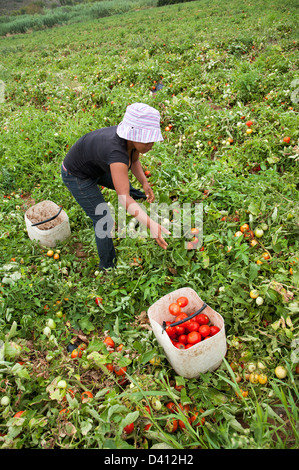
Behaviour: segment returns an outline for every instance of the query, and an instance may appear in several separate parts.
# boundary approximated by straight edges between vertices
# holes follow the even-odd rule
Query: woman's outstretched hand
[[[152,236],[156,241],[159,246],[164,249],[167,249],[168,245],[162,235],[162,232],[168,235],[170,235],[170,233],[166,228],[155,222],[151,220],[150,225],[150,231]]]

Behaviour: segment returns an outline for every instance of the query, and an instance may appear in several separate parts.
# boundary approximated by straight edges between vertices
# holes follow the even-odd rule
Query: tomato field
[[[1,207],[0,322],[0,449],[150,449],[158,447],[177,449],[293,449],[298,447],[299,297],[299,232],[298,7],[295,1],[259,0],[252,2],[205,0],[161,6],[146,6],[112,16],[1,37],[0,98],[0,203]],[[106,273],[100,272],[92,224],[64,186],[60,174],[61,163],[71,145],[84,134],[97,128],[119,124],[129,103],[144,102],[160,110],[164,140],[140,158],[158,202],[171,206],[201,205],[203,217],[203,244],[190,246],[195,236],[167,237],[168,249],[163,251],[149,236],[114,236],[118,267]],[[175,373],[152,331],[147,314],[148,308],[163,296],[182,287],[190,287],[224,319],[228,351],[219,368],[189,380]],[[29,207],[47,199],[63,207],[70,220],[71,236],[50,250],[29,238],[23,216]],[[116,206],[116,193],[105,188],[103,192],[111,207]],[[189,337],[198,342],[198,333]]]

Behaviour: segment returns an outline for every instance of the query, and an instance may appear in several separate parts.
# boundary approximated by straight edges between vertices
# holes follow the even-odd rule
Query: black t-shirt
[[[127,140],[120,138],[116,133],[117,126],[113,126],[96,130],[86,134],[79,139],[71,148],[65,157],[63,163],[65,167],[71,174],[80,178],[96,178],[104,173],[110,172],[110,164],[116,162],[121,162],[129,165],[129,155],[127,151]]]

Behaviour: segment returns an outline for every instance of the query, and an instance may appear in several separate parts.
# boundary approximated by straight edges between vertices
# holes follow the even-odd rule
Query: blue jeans
[[[94,229],[97,249],[100,261],[99,268],[104,270],[115,266],[116,262],[116,255],[111,233],[114,223],[110,213],[109,208],[98,185],[103,186],[115,190],[110,172],[106,173],[99,177],[94,179],[90,178],[83,179],[75,176],[61,166],[61,176],[64,183],[75,199],[83,209],[88,217],[92,220]],[[141,199],[146,198],[144,193],[134,188],[130,185],[130,195],[135,199]]]

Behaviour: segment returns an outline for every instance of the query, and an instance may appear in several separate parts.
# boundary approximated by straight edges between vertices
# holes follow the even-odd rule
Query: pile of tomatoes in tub
[[[165,329],[173,345],[179,349],[188,349],[201,341],[206,340],[217,334],[221,330],[215,325],[211,324],[209,317],[205,313],[201,313],[178,325],[172,325],[175,323],[184,320],[193,315],[193,313],[189,314],[182,311],[182,308],[186,307],[189,302],[187,297],[184,296],[180,297],[174,302],[169,305],[169,313],[175,317],[174,321],[165,321]]]

